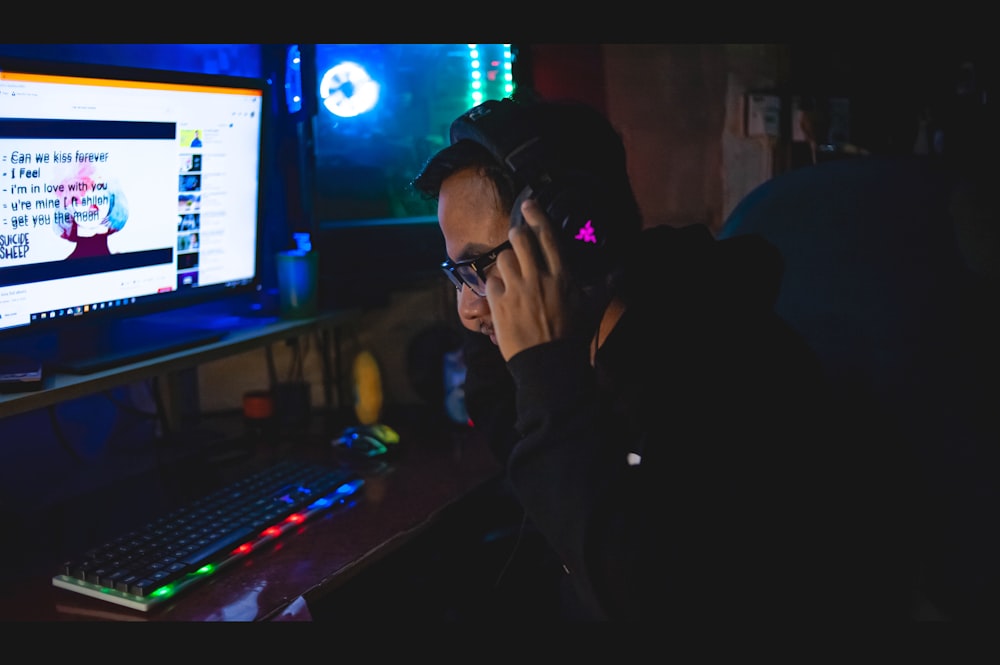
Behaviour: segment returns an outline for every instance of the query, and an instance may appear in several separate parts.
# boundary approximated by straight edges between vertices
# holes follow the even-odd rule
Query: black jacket
[[[569,571],[583,606],[593,619],[701,618],[841,618],[863,603],[876,568],[862,550],[875,545],[866,485],[849,475],[857,466],[856,451],[837,434],[839,422],[817,361],[798,335],[772,312],[782,269],[777,251],[754,236],[717,242],[703,226],[676,229],[664,226],[645,230],[633,253],[624,290],[628,308],[590,366],[588,344],[564,339],[525,350],[506,363],[485,336],[469,334],[466,346],[466,403],[471,419],[506,466],[510,488]],[[641,456],[640,464],[629,463],[629,452]]]

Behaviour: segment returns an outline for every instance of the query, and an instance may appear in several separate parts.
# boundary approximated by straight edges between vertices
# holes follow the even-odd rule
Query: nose
[[[486,315],[490,312],[488,301],[486,297],[477,295],[472,289],[467,286],[463,286],[457,293],[457,305],[459,314],[462,319],[469,320],[474,320]]]

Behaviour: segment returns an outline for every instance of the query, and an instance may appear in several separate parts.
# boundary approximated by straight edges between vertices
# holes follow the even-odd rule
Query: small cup
[[[318,266],[317,254],[311,251],[295,250],[286,250],[277,253],[277,271],[280,317],[289,319],[308,318],[317,314]]]

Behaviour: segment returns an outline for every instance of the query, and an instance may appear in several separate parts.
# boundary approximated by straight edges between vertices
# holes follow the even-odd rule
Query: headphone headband
[[[586,281],[603,276],[606,260],[604,248],[607,242],[608,214],[605,198],[606,186],[601,177],[586,168],[592,157],[589,141],[592,120],[605,122],[600,116],[577,112],[580,107],[539,102],[523,104],[509,99],[485,101],[457,118],[450,127],[451,144],[464,140],[471,140],[485,147],[511,174],[520,190],[511,213],[511,226],[521,224],[520,202],[529,197],[537,200],[560,231],[561,244],[575,274]],[[565,117],[560,113],[564,107],[569,111]]]

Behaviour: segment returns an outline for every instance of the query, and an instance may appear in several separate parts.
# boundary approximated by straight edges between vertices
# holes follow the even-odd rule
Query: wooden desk
[[[356,505],[305,524],[299,533],[287,534],[270,548],[255,553],[198,587],[190,588],[170,604],[147,613],[133,610],[51,586],[51,573],[38,572],[0,592],[0,620],[15,621],[242,621],[309,620],[308,599],[326,595],[367,567],[403,545],[433,523],[442,511],[500,473],[500,468],[474,432],[467,430],[409,436],[403,429],[398,456],[381,471],[366,473],[366,484]],[[284,451],[271,451],[269,455],[285,454],[316,459],[332,459],[333,449],[322,441]]]

